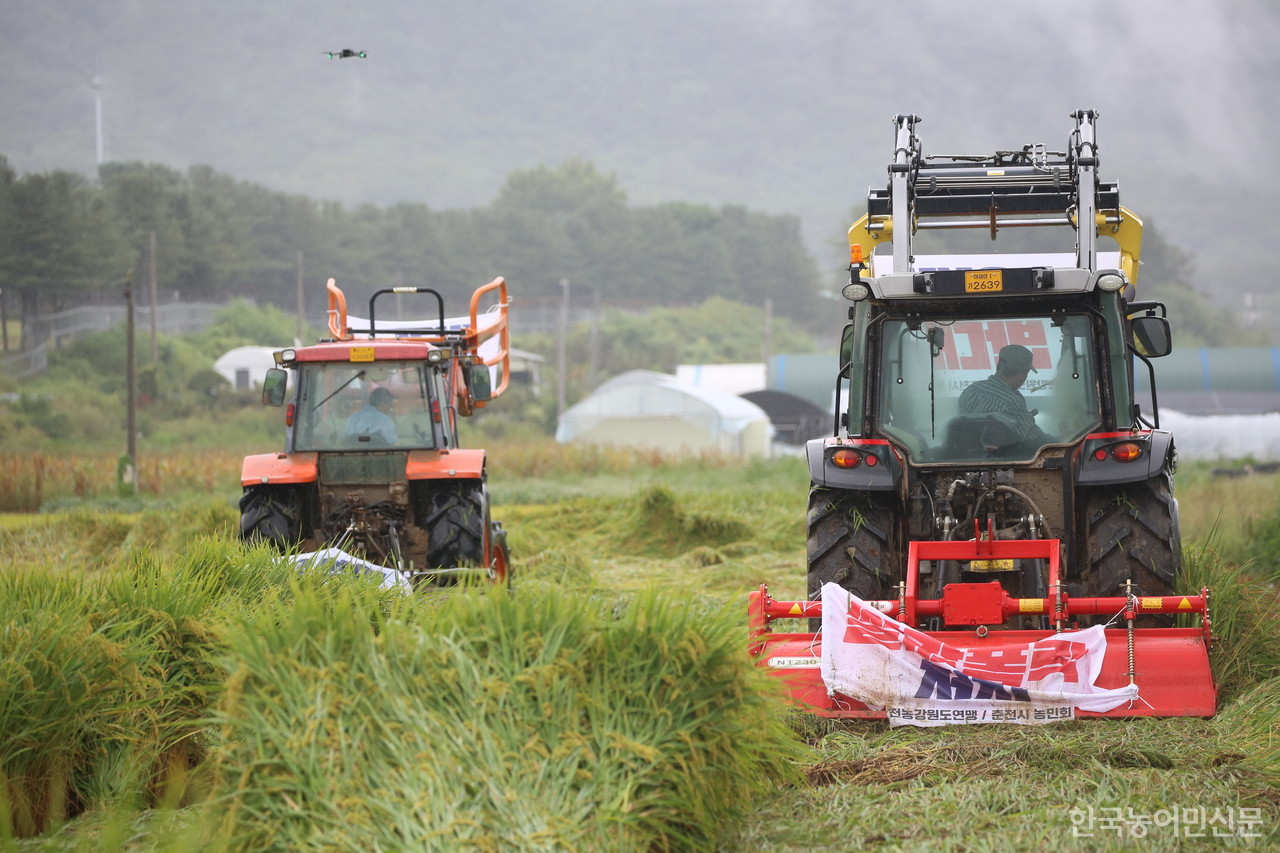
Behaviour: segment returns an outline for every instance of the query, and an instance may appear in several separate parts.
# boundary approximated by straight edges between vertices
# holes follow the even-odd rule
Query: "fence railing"
[[[28,318],[22,332],[32,340],[60,342],[123,325],[127,316],[127,307],[108,305],[104,306],[82,306],[46,315]],[[221,303],[187,302],[161,304],[155,308],[157,331],[167,334],[179,334],[202,330],[213,322],[217,314],[224,307]],[[151,306],[140,306],[135,309],[135,323],[138,330],[150,330]]]
[[[23,325],[23,337],[26,342],[39,342],[18,353],[0,353],[0,372],[13,378],[22,379],[42,374],[47,368],[49,347],[55,348],[89,334],[123,326],[127,318],[127,308],[119,305],[89,305],[29,318]],[[156,331],[170,336],[200,331],[210,325],[225,306],[221,303],[188,302],[159,305],[155,309]],[[151,328],[152,307],[140,306],[135,309],[135,325],[139,335],[148,334]]]
[[[24,341],[37,343],[19,353],[0,353],[0,374],[20,379],[39,375],[47,369],[49,347],[56,348],[86,335],[122,326],[126,320],[127,307],[120,305],[87,305],[26,319],[23,330]],[[557,334],[565,323],[570,327],[594,320],[602,310],[639,310],[633,305],[596,306],[583,300],[571,303],[565,313],[559,298],[516,299],[511,315],[511,327],[514,334]],[[168,336],[201,331],[213,322],[226,303],[198,302],[173,302],[156,306],[156,330]],[[151,329],[151,305],[142,305],[135,308],[135,326],[140,337]]]
[[[23,379],[42,374],[48,367],[48,343],[47,341],[30,350],[16,353],[0,355],[0,375],[8,376],[17,379]]]

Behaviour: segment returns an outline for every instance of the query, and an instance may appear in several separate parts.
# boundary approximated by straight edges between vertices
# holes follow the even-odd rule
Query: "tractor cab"
[[[286,439],[288,451],[336,452],[379,449],[430,450],[457,446],[456,407],[451,405],[448,389],[457,378],[451,374],[455,367],[447,351],[419,342],[395,342],[372,347],[341,342],[279,352],[282,366],[295,372],[296,391],[285,417],[289,429]],[[360,360],[373,353],[372,361]]]
[[[298,374],[300,385],[294,437],[294,449],[322,451],[380,447],[408,449],[431,449],[449,444],[432,416],[433,409],[439,418],[441,392],[438,375],[434,377],[421,361],[382,362],[374,369],[346,363],[318,363],[303,365]]]
[[[917,464],[946,464],[1032,458],[1046,446],[1072,443],[1102,426],[1103,414],[1098,391],[1099,360],[1092,341],[1096,334],[1094,319],[1085,312],[1054,314],[1027,314],[978,316],[941,323],[908,317],[885,319],[881,335],[878,430],[901,446]],[[1007,346],[1021,347],[1031,357],[1023,376],[1002,381],[996,355]],[[1021,396],[1030,417],[1022,419],[1000,411],[980,411],[969,400],[983,393],[1015,403]]]

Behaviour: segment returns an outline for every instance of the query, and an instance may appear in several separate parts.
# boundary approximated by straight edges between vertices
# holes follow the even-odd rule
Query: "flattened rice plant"
[[[219,755],[215,807],[222,822],[218,833],[238,849],[704,849],[739,803],[793,776],[796,738],[784,724],[775,696],[743,654],[737,609],[707,616],[649,594],[622,606],[551,594],[510,596],[499,592],[458,596],[381,617],[355,592],[338,608],[302,592],[289,610],[268,609],[237,635],[231,651],[236,666],[220,712],[225,749]]]

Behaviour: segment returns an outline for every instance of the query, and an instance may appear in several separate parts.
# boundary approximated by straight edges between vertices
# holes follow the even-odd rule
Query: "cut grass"
[[[795,476],[793,459],[775,469],[782,485],[772,480],[754,489],[714,480],[715,488],[704,481],[700,489],[680,492],[659,486],[637,489],[629,495],[571,499],[557,504],[501,506],[494,510],[507,527],[513,554],[520,560],[525,582],[569,584],[570,588],[633,591],[655,586],[683,595],[708,597],[718,600],[739,600],[765,582],[776,595],[802,596],[805,588],[804,537],[804,490],[789,487]]]
[[[200,765],[208,744],[202,717],[207,696],[220,686],[221,675],[209,660],[218,645],[218,635],[205,620],[214,602],[211,580],[225,556],[225,543],[193,543],[189,557],[173,569],[162,569],[152,560],[140,556],[130,572],[93,574],[21,567],[0,574],[0,620],[4,666],[0,668],[0,794],[5,806],[0,817],[5,832],[26,836],[89,808],[109,807],[122,802],[155,806],[172,787],[173,780]]]
[[[1104,831],[1095,823],[1092,837],[1083,837],[1089,814],[1098,820],[1109,814],[1148,816],[1173,808],[1259,809],[1264,822],[1255,828],[1262,848],[1280,841],[1273,781],[1247,755],[1240,722],[1228,714],[1213,720],[1077,721],[1046,727],[967,727],[891,731],[882,723],[842,723],[817,743],[807,786],[782,790],[755,812],[752,819],[722,839],[722,849],[791,851],[856,849],[917,850],[985,850],[1120,849],[1139,842],[1125,823],[1122,833]],[[1140,842],[1143,850],[1182,850],[1192,842],[1175,830],[1148,825]]]
[[[552,595],[507,596],[450,596],[426,615],[415,605],[378,619],[375,633],[357,595],[337,602],[302,595],[287,609],[265,608],[231,644],[231,685],[221,704],[223,750],[218,754],[216,795],[224,835],[235,849],[705,849],[745,800],[791,776],[798,753],[767,690],[752,687],[758,675],[741,656],[736,614],[697,614],[649,594],[621,607]]]
[[[46,554],[34,567],[5,576],[5,659],[12,662],[0,730],[11,751],[0,754],[0,838],[54,828],[58,849],[101,849],[104,839],[126,837],[139,849],[162,849],[173,841],[149,835],[158,826],[200,849],[705,849],[751,800],[781,779],[798,779],[799,741],[787,725],[777,686],[743,655],[739,612],[707,598],[690,601],[646,590],[623,596],[596,588],[576,594],[533,582],[512,598],[499,589],[461,591],[442,600],[381,590],[366,581],[295,574],[264,549],[247,549],[227,539],[222,506],[188,507],[172,518],[191,539],[142,516],[80,556],[79,572]],[[101,534],[90,519],[49,519],[49,528],[24,531],[35,541],[57,529]],[[195,802],[178,821],[131,819],[128,815]],[[80,833],[56,830],[64,817],[83,814]]]
[[[765,581],[779,598],[804,595],[804,463],[789,459],[749,466],[596,457],[560,464],[549,454],[524,460],[525,475],[510,479],[491,461],[496,517],[509,531],[517,578],[514,597],[476,596],[408,610],[370,590],[330,591],[262,568],[229,537],[235,526],[234,494],[186,507],[147,505],[141,515],[56,514],[17,528],[0,528],[0,554],[60,573],[149,578],[123,611],[168,613],[164,625],[238,625],[230,641],[210,640],[222,671],[239,672],[206,739],[218,774],[165,770],[169,782],[88,814],[22,849],[301,849],[378,846],[391,849],[541,849],[900,850],[1181,849],[1204,844],[1152,825],[1143,840],[1104,832],[1077,838],[1074,820],[1115,808],[1149,816],[1167,808],[1261,809],[1259,848],[1280,846],[1277,598],[1268,577],[1252,577],[1203,540],[1189,540],[1183,587],[1211,586],[1215,632],[1214,670],[1223,693],[1220,714],[1213,720],[1084,721],[1047,726],[920,730],[788,716],[791,730],[809,745],[799,758],[773,740],[762,764],[700,769],[672,745],[710,736],[669,721],[685,713],[646,666],[683,659],[702,642],[738,667],[745,657],[745,593]],[[732,689],[697,690],[701,676],[681,688],[704,726],[716,726]],[[183,722],[199,670],[176,668],[170,715]],[[169,575],[189,586],[201,609],[158,606]],[[1247,510],[1255,525],[1265,523],[1275,501],[1252,480]],[[191,651],[202,642],[168,628],[156,649]],[[618,701],[607,714],[593,686],[616,675]],[[1199,485],[1190,478],[1179,485],[1185,532]],[[557,709],[583,707],[577,730],[562,721]],[[173,812],[149,808],[193,802],[216,789],[213,799]],[[621,666],[636,647],[646,665]],[[1233,546],[1245,551],[1248,532],[1234,532]],[[1239,505],[1228,492],[1218,490],[1220,506]],[[725,729],[750,728],[750,713]],[[667,787],[650,783],[666,770]],[[741,801],[725,806],[724,789]]]
[[[1000,727],[921,732],[888,729],[879,723],[836,723],[796,717],[796,730],[814,737],[815,749],[806,764],[806,777],[826,784],[780,785],[774,796],[762,798],[743,823],[726,827],[719,850],[843,850],[861,847],[901,850],[1121,849],[1137,841],[1127,833],[1146,832],[1143,847],[1172,851],[1197,842],[1172,829],[1141,824],[1141,819],[1174,806],[1240,815],[1239,809],[1260,809],[1262,846],[1280,841],[1275,765],[1280,767],[1274,689],[1266,690],[1280,660],[1279,603],[1274,586],[1220,557],[1210,544],[1188,544],[1183,588],[1211,587],[1216,643],[1211,659],[1221,692],[1221,714],[1214,720],[1085,721],[1044,728]],[[635,589],[651,583],[697,595],[738,597],[763,580],[781,596],[804,593],[803,491],[721,489],[707,482],[702,488],[669,489],[670,501],[656,501],[642,488],[629,495],[515,509],[508,517],[513,536],[526,560],[526,582],[559,564],[586,567],[575,579],[610,589]],[[682,553],[681,518],[704,513],[747,524],[751,534],[727,545],[693,546]],[[646,509],[669,516],[663,547],[650,546],[647,558],[622,547]],[[1103,809],[1130,810],[1140,818],[1119,835],[1072,822],[1113,814]],[[1247,480],[1252,523],[1263,524],[1273,503],[1274,477],[1268,486]],[[1239,505],[1216,481],[1211,492],[1227,505]],[[1183,511],[1197,500],[1195,484],[1181,493]],[[1233,543],[1246,555],[1247,533],[1238,532]],[[1210,839],[1209,843],[1245,842],[1245,838]]]

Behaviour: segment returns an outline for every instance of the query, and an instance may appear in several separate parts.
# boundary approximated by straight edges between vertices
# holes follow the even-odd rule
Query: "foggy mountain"
[[[354,204],[415,201],[438,209],[487,205],[511,171],[580,157],[615,175],[633,204],[678,200],[796,214],[822,267],[835,273],[846,261],[841,241],[870,184],[883,185],[893,142],[890,118],[901,111],[921,115],[925,154],[989,153],[1036,142],[1063,150],[1078,107],[1098,109],[1102,177],[1120,181],[1121,201],[1194,256],[1205,290],[1264,290],[1252,281],[1270,258],[1276,232],[1270,211],[1280,180],[1264,163],[1266,142],[1278,135],[1274,90],[1280,79],[1280,8],[1268,0],[1009,3],[920,0],[875,4],[820,0],[577,0],[440,2],[436,0],[274,0],[190,4],[142,0],[42,0],[0,10],[6,49],[0,53],[0,152],[21,172],[65,169],[93,174],[97,155],[95,96],[100,100],[105,160],[158,162],[182,169],[197,163],[275,189]],[[324,52],[344,48],[368,51],[368,59],[328,59]]]

